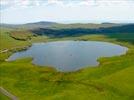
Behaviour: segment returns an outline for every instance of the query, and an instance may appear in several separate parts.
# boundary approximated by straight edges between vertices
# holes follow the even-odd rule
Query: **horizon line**
[[[55,23],[59,24],[57,23],[62,24],[91,24],[89,23],[94,24],[99,24],[108,23],[112,23],[119,24],[120,23],[122,24],[125,23],[123,24],[127,23],[125,24],[129,23],[127,24],[131,23],[129,24],[134,23],[134,19],[133,21],[129,20],[131,21],[126,20],[122,20],[118,21],[120,20],[116,21],[118,20],[109,21],[105,21],[91,20],[64,20],[58,21],[54,20],[56,21],[52,20],[40,20],[38,21],[32,21],[21,23],[17,22],[19,23],[10,23],[0,22],[0,24],[11,24],[15,25],[24,24],[34,23],[43,22],[50,22]]]

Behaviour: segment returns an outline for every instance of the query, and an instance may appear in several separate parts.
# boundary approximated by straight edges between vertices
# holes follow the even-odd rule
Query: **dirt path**
[[[6,50],[0,50],[0,53],[4,53],[9,51],[9,49],[4,49]]]
[[[2,87],[0,87],[0,93],[4,94],[6,96],[12,100],[20,100],[18,98],[6,90]]]
[[[14,47],[9,49],[0,50],[0,53],[5,53],[11,50],[20,49],[26,49],[30,46],[25,46],[21,47],[22,46],[18,47]]]

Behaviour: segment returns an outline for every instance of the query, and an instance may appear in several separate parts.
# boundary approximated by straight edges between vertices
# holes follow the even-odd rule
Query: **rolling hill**
[[[35,36],[41,36],[43,35],[52,38],[57,38],[70,37],[74,37],[87,35],[94,34],[100,34],[105,35],[109,37],[116,38],[117,40],[128,41],[132,43],[134,43],[134,38],[133,40],[134,34],[134,24],[121,24],[109,23],[95,24],[91,23],[85,24],[78,23],[74,24],[62,24],[54,22],[50,22],[40,21],[42,22],[38,22],[23,24],[16,25],[8,24],[1,24],[0,27],[3,28],[8,28],[13,29],[13,31],[9,33],[12,34],[9,36],[13,36],[13,38],[17,39],[21,39],[21,36],[23,33],[26,34],[26,31],[31,34],[31,33]],[[29,39],[31,35],[28,35],[27,33],[26,39]],[[15,37],[14,33],[17,33],[18,33]],[[25,40],[23,37],[22,40]],[[17,32],[16,31],[20,30]],[[19,32],[21,31],[22,31],[23,32]],[[15,28],[15,32],[14,31]]]

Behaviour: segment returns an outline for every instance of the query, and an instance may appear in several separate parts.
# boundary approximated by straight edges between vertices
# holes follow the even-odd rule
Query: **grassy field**
[[[3,94],[1,92],[0,95],[0,100],[10,100],[10,98],[9,98]]]
[[[16,31],[10,32],[10,36],[15,39],[18,40],[27,41],[25,40],[30,40],[32,38],[33,34],[31,32],[27,31],[21,31],[23,30],[19,31]]]
[[[17,34],[15,33],[20,31],[15,31],[11,29],[3,29],[3,27],[0,31],[0,52],[5,51],[3,50],[7,50],[9,51],[1,54],[0,55],[0,62],[7,58],[11,53],[15,51],[20,50],[23,48],[30,46],[33,42],[38,42],[43,41],[44,43],[47,39],[47,37],[45,36],[33,36],[30,32],[30,35],[28,31],[28,33],[25,31],[21,31],[20,34],[15,35]],[[26,39],[29,38],[31,39]]]
[[[111,42],[125,46],[129,48],[129,50],[126,55],[118,56],[119,57],[102,58],[98,59],[100,63],[101,64],[97,67],[88,67],[80,70],[76,72],[65,73],[59,72],[50,67],[39,67],[31,63],[32,59],[31,58],[27,58],[10,62],[6,62],[2,60],[0,64],[0,86],[1,86],[11,93],[16,96],[21,100],[76,100],[133,100],[134,98],[134,63],[134,45],[130,42],[129,44],[129,39],[125,42],[119,41],[116,36],[108,37],[110,36],[100,35],[84,35],[86,36],[76,37],[69,37],[60,39],[61,40],[82,40],[87,41],[91,40],[100,41],[104,41]],[[7,31],[2,31],[1,35],[3,39],[1,42],[2,47],[0,47],[1,51],[3,49],[10,49],[19,46],[26,46],[32,43],[32,42],[49,41],[55,41],[59,40],[58,38],[56,39],[50,39],[47,37],[34,37],[29,41],[22,41],[16,40],[12,38],[8,35],[10,31],[6,30]],[[5,53],[1,53],[1,58],[4,59],[7,57],[6,54],[9,56],[12,52],[9,52]],[[8,98],[1,94],[0,95],[1,100],[8,100]],[[124,37],[122,36],[123,39],[127,38],[126,36]]]

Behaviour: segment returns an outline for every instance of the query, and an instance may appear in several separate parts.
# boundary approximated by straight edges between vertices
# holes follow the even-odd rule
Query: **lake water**
[[[97,60],[98,58],[103,57],[108,57],[121,55],[126,53],[127,49],[126,47],[122,47],[122,46],[110,43],[105,42],[89,41],[60,41],[56,42],[40,43],[35,43],[30,47],[27,50],[23,51],[17,52],[11,55],[8,59],[8,61],[12,61],[18,59],[26,57],[32,57],[33,59],[33,61],[32,62],[37,65],[46,66],[51,66],[55,68],[59,71],[66,72],[71,71],[75,71],[80,69],[84,67],[90,66],[92,67],[98,65],[99,63]]]

